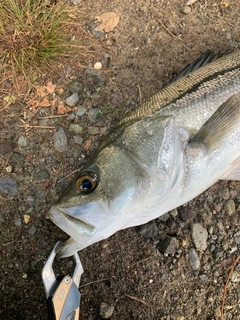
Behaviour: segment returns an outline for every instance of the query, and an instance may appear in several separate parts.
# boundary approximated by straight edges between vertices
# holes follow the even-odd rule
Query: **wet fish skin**
[[[177,207],[194,198],[213,184],[219,179],[240,179],[240,128],[240,61],[240,51],[236,51],[186,75],[165,87],[159,92],[128,115],[106,136],[90,159],[50,211],[50,217],[61,229],[71,236],[61,251],[61,256],[69,256],[95,242],[108,237],[120,229],[145,223]],[[82,181],[86,177],[85,184],[96,176],[97,182],[94,190],[90,193],[77,190],[78,180]]]

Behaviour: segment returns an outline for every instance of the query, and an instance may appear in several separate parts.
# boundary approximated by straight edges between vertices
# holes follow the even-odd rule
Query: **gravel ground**
[[[208,49],[218,52],[232,51],[239,45],[240,11],[238,1],[198,1],[191,6],[185,7],[184,1],[140,0],[132,1],[82,0],[76,7],[75,22],[80,25],[69,30],[72,39],[79,40],[82,28],[88,32],[93,45],[89,46],[90,53],[86,56],[76,55],[55,63],[51,71],[39,78],[34,91],[17,95],[15,103],[7,104],[6,97],[15,92],[8,81],[1,81],[1,88],[0,185],[0,244],[0,319],[47,319],[46,304],[41,278],[41,269],[57,240],[63,240],[68,237],[49,220],[48,213],[51,204],[72,178],[74,173],[83,163],[109,129],[130,110],[156,92],[187,64],[191,62]],[[239,255],[240,237],[240,183],[233,181],[220,181],[191,202],[143,226],[120,231],[108,239],[82,250],[80,256],[85,270],[81,283],[81,320],[92,320],[104,318],[117,319],[181,320],[188,319],[221,319],[220,311],[224,286],[231,267]],[[240,295],[239,287],[240,267],[236,265],[228,286],[226,295],[224,319],[240,319],[239,305]],[[100,33],[96,31],[95,17],[106,12],[117,12],[121,19],[113,31]],[[55,262],[56,274],[72,274],[74,267],[73,259],[62,259]]]

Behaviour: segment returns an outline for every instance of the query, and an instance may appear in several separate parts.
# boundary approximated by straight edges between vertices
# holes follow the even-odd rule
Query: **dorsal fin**
[[[204,53],[193,62],[184,67],[177,75],[166,84],[166,86],[195,70],[199,69],[200,67],[204,66],[209,63],[212,62],[221,57],[225,54],[221,53],[216,54],[210,50],[208,50]]]

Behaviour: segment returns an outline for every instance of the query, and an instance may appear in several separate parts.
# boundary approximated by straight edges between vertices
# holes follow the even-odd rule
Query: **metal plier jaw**
[[[79,320],[79,309],[81,296],[78,289],[80,282],[81,276],[84,271],[78,254],[76,252],[74,255],[76,266],[72,277],[68,276],[62,277],[59,279],[56,278],[52,267],[54,259],[57,253],[62,245],[62,242],[58,241],[52,251],[45,265],[42,270],[42,278],[44,286],[47,299],[48,312],[49,316],[49,320]]]

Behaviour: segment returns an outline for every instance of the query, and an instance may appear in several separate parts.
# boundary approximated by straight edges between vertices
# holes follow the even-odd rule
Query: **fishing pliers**
[[[56,278],[52,267],[54,259],[57,253],[62,245],[62,242],[58,241],[52,251],[45,265],[42,270],[42,278],[44,286],[47,299],[47,304],[49,320],[79,320],[79,311],[81,295],[78,289],[80,282],[81,276],[84,271],[78,254],[76,252],[74,255],[76,266],[72,277],[68,276],[60,277]]]

